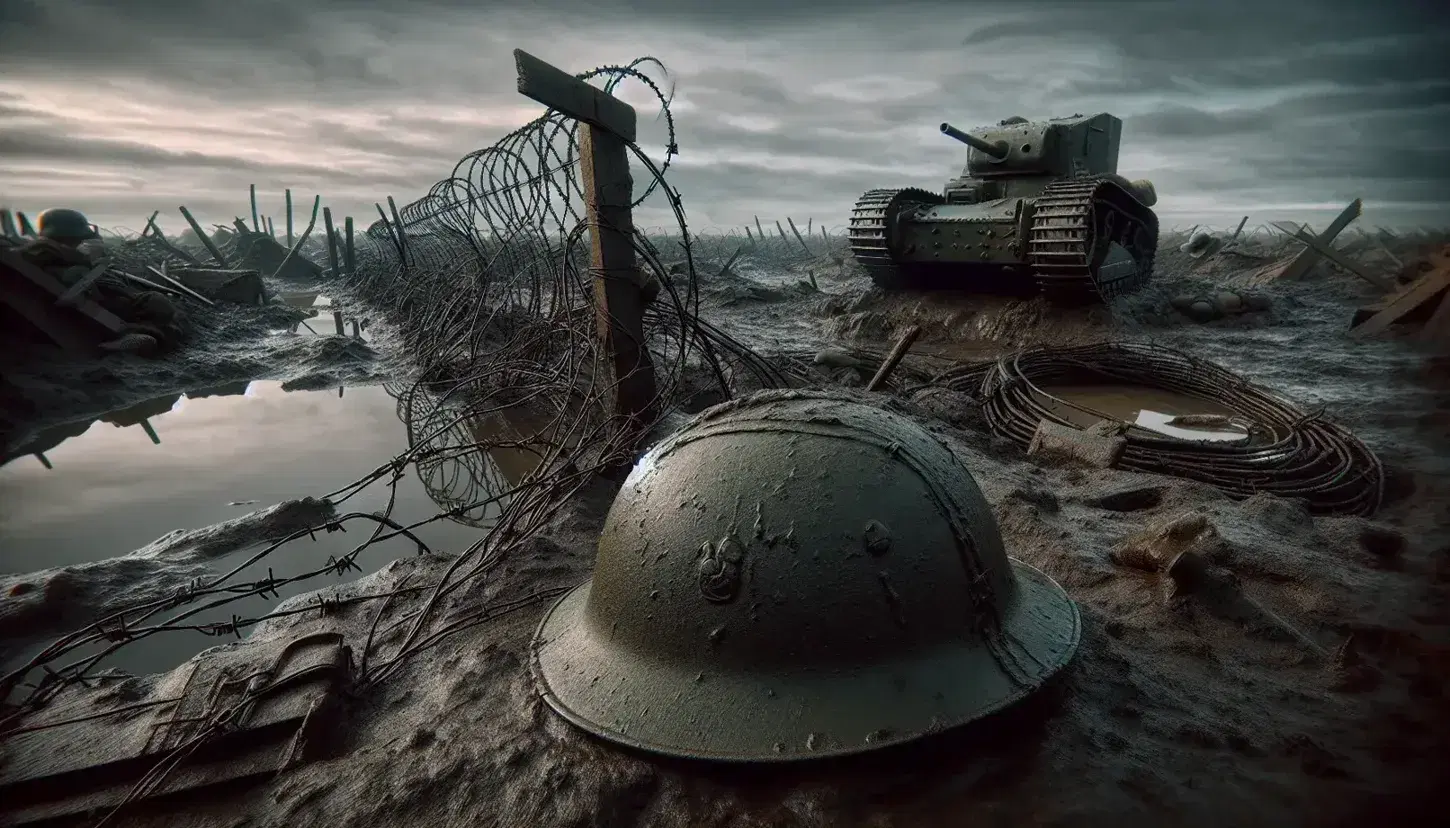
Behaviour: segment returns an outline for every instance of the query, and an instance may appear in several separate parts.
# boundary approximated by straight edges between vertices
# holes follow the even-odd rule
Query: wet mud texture
[[[1446,446],[1450,359],[1428,357],[1394,333],[1384,341],[1352,342],[1343,336],[1352,308],[1374,296],[1351,277],[1324,272],[1295,283],[1268,283],[1241,267],[1213,273],[1164,255],[1161,283],[1108,309],[1060,312],[1030,301],[906,296],[869,298],[848,266],[801,302],[840,334],[879,344],[912,322],[924,326],[922,349],[987,357],[1033,341],[1072,344],[1136,335],[1193,352],[1281,390],[1301,405],[1323,407],[1379,451],[1391,475],[1385,507],[1375,518],[1313,517],[1297,502],[1261,496],[1237,502],[1206,486],[1149,475],[1037,465],[988,431],[967,397],[942,390],[923,390],[901,404],[947,440],[976,476],[1000,524],[1009,553],[1053,575],[1081,605],[1084,629],[1080,654],[1058,679],[1025,704],[972,727],[887,753],[818,765],[724,768],[655,759],[604,745],[562,722],[540,702],[528,676],[529,643],[544,605],[457,634],[408,660],[398,674],[353,701],[336,758],[299,768],[251,790],[192,803],[184,815],[133,810],[115,824],[224,826],[369,825],[759,827],[1024,825],[1331,826],[1372,824],[1417,825],[1441,809],[1437,786],[1450,776],[1445,687],[1450,675],[1450,446]],[[449,598],[447,613],[462,614],[486,601],[582,581],[593,566],[593,544],[611,493],[607,489],[576,501],[550,534],[525,541],[497,576]],[[1171,297],[1241,282],[1272,296],[1272,310],[1200,325],[1173,313]],[[320,619],[310,613],[270,622],[253,635],[259,639],[330,628],[343,630],[359,648],[373,621],[365,606]],[[411,558],[323,595],[381,593],[410,575],[412,585],[441,576],[448,559]],[[1126,541],[1163,532],[1198,568],[1175,576]],[[389,612],[400,616],[417,606],[417,599],[398,599]],[[383,658],[401,632],[380,636]]]
[[[1084,626],[1080,655],[1056,682],[1008,713],[912,747],[819,765],[722,768],[648,758],[600,743],[560,721],[537,698],[527,673],[528,644],[543,606],[464,632],[408,662],[403,672],[354,703],[340,758],[300,768],[258,789],[187,812],[192,824],[226,826],[346,825],[653,826],[892,826],[1156,824],[1190,826],[1413,824],[1447,770],[1443,683],[1447,675],[1447,517],[1424,490],[1401,498],[1378,520],[1311,517],[1299,503],[1262,496],[1236,503],[1210,487],[1148,475],[1035,466],[984,429],[962,396],[933,389],[902,405],[949,443],[976,476],[996,514],[1010,553],[1056,577],[1081,606]],[[577,502],[549,536],[527,541],[499,577],[450,602],[461,613],[481,601],[585,578],[593,561],[592,542],[611,494],[606,490]],[[1123,556],[1123,542],[1187,513],[1198,514],[1187,542],[1221,586],[1263,612],[1257,617],[1235,611],[1212,590],[1172,588],[1172,579]],[[328,592],[382,592],[405,576],[435,578],[448,564],[443,558],[400,561],[372,577]],[[277,621],[255,633],[263,638],[331,626],[361,642],[371,614],[353,611],[327,620]],[[134,814],[121,825],[166,825],[173,816]],[[1402,430],[1399,440],[1427,452],[1423,437]]]

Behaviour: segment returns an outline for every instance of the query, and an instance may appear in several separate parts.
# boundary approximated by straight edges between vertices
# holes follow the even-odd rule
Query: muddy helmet
[[[711,408],[648,451],[634,467],[605,517],[592,579],[562,596],[542,620],[532,646],[532,677],[548,705],[569,722],[609,741],[665,755],[729,761],[779,761],[850,754],[901,743],[978,719],[1024,698],[1069,661],[1080,639],[1078,608],[1046,574],[1008,557],[993,515],[973,478],[947,445],[907,417],[843,392],[766,391]]]
[[[51,208],[41,212],[37,218],[37,232],[42,237],[64,243],[76,243],[97,237],[97,233],[83,214],[76,210],[65,208]]]

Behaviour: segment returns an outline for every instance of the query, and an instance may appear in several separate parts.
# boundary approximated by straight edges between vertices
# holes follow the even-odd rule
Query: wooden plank
[[[1341,213],[1316,239],[1321,247],[1329,248],[1339,233],[1362,213],[1362,199],[1356,199],[1341,212]],[[1321,254],[1313,248],[1305,247],[1283,272],[1283,276],[1290,279],[1302,278],[1318,260]]]
[[[110,268],[110,259],[103,259],[73,285],[69,288],[56,300],[55,304],[60,307],[68,307]]]
[[[1436,341],[1450,343],[1450,289],[1447,289],[1440,299],[1439,304],[1420,332],[1419,338],[1424,341]]]
[[[1384,331],[1401,318],[1435,297],[1443,290],[1450,288],[1450,270],[1442,269],[1424,275],[1412,287],[1390,302],[1380,311],[1361,324],[1351,329],[1350,333],[1353,338],[1360,338]]]
[[[13,251],[0,250],[0,264],[51,295],[53,301],[66,293],[63,284]],[[113,335],[119,333],[124,323],[112,313],[91,300],[82,298],[75,301],[75,309],[94,323]]]
[[[1382,290],[1389,291],[1393,289],[1393,285],[1389,281],[1361,270],[1358,265],[1351,262],[1333,248],[1321,244],[1317,239],[1301,230],[1293,237],[1309,249],[1356,276]]]
[[[517,48],[514,52],[517,72],[519,93],[567,116],[600,128],[630,143],[636,141],[637,117],[633,107],[604,92]]]
[[[88,356],[97,353],[97,341],[87,330],[83,321],[72,313],[59,310],[54,307],[54,297],[42,288],[23,280],[15,280],[15,284],[6,284],[0,291],[0,302],[23,318],[48,339],[69,353]]]

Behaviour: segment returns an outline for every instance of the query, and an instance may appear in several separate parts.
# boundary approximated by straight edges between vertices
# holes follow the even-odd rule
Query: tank
[[[1130,181],[1117,172],[1122,121],[1109,113],[1035,121],[1013,116],[993,126],[964,131],[942,122],[940,133],[968,145],[967,163],[958,177],[948,180],[940,194],[917,188],[868,190],[854,206],[848,231],[852,252],[878,286],[890,290],[943,286],[971,290],[1037,291],[1055,302],[1076,304],[1107,300],[1140,288],[1151,278],[1158,237],[1155,190],[1149,180]]]

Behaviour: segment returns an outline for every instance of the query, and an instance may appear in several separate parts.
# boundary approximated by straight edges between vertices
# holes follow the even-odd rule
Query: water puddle
[[[251,382],[198,390],[149,401],[95,420],[51,430],[0,467],[0,573],[26,573],[119,557],[173,530],[201,528],[288,500],[323,496],[363,477],[409,447],[407,431],[398,416],[398,401],[382,386],[287,392],[277,382]],[[232,579],[237,582],[289,577],[320,569],[368,539],[376,524],[358,519],[339,531],[290,542]],[[167,669],[220,640],[185,631],[155,635],[127,644],[105,664],[136,674]],[[422,478],[411,468],[398,483],[391,518],[404,526],[439,514],[441,501],[457,500],[457,473],[438,463],[436,479]],[[496,504],[472,511],[465,520],[437,520],[414,531],[433,551],[457,554],[476,542],[501,508]],[[280,587],[278,596],[254,596],[196,617],[192,624],[265,614],[278,600],[344,579],[330,575]],[[415,543],[399,536],[364,549],[348,579],[417,552]],[[525,466],[512,457],[500,472],[485,453],[467,454],[468,464],[486,472],[473,488],[473,493],[516,477]],[[385,511],[391,490],[383,480],[342,504],[340,513]],[[204,562],[218,574],[226,573],[261,550],[258,546]],[[0,653],[0,662],[11,669],[40,650],[46,641],[29,642],[20,652]],[[12,649],[14,642],[0,641],[0,648]]]
[[[1079,409],[1085,417],[1079,425],[1091,425],[1090,419],[1106,418],[1118,420],[1159,435],[1190,441],[1239,442],[1249,439],[1248,424],[1235,417],[1232,411],[1209,400],[1156,388],[1130,385],[1096,384],[1092,385],[1051,385],[1042,387],[1043,391]]]

